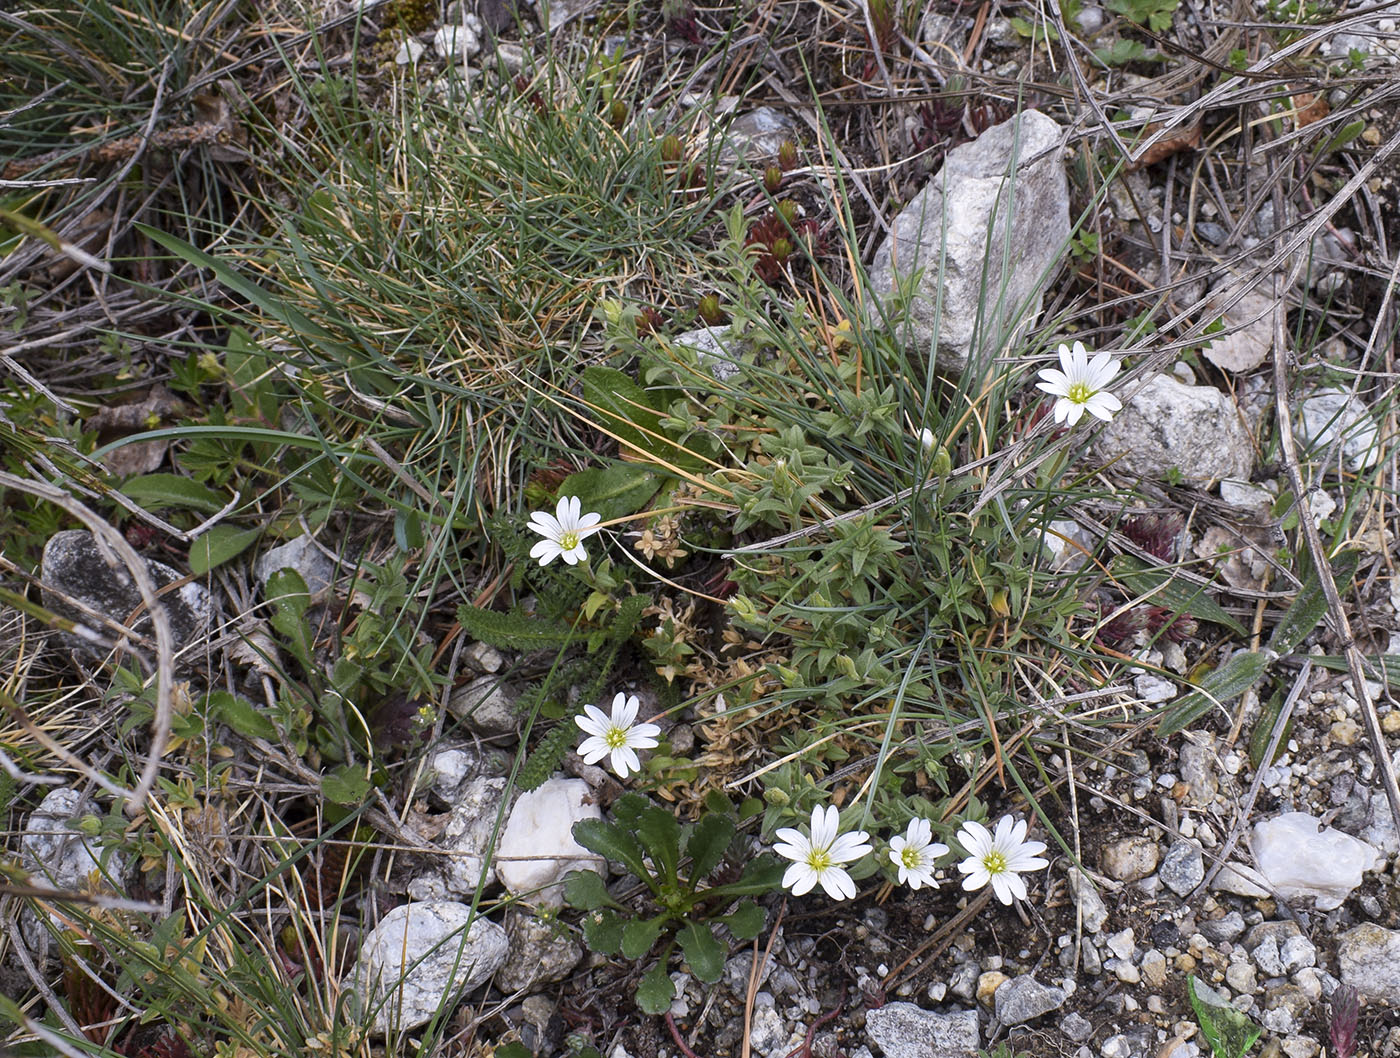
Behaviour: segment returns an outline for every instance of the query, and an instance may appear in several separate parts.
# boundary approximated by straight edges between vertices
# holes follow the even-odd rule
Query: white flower
[[[581,541],[597,531],[601,516],[595,512],[580,516],[581,504],[579,497],[565,496],[558,500],[555,516],[541,511],[530,514],[529,528],[545,537],[531,548],[529,557],[538,558],[541,566],[545,565],[561,555],[566,563],[573,565],[588,558]]]
[[[1056,423],[1067,421],[1070,426],[1074,426],[1086,411],[1107,422],[1122,408],[1121,400],[1104,391],[1121,367],[1120,362],[1107,352],[1101,352],[1090,362],[1083,342],[1075,341],[1072,350],[1066,344],[1059,344],[1058,351],[1061,369],[1044,369],[1038,374],[1045,381],[1037,383],[1037,388],[1058,398],[1053,410]]]
[[[610,754],[610,765],[617,775],[625,780],[631,771],[640,771],[640,760],[635,750],[657,747],[660,728],[652,723],[635,723],[639,707],[639,698],[618,693],[613,700],[610,717],[595,705],[584,705],[584,714],[574,716],[575,723],[588,735],[577,748],[585,763],[593,764]]]
[[[980,823],[969,821],[964,823],[957,836],[958,842],[970,856],[958,865],[959,871],[969,876],[962,883],[965,890],[980,889],[990,881],[996,896],[1004,905],[1011,905],[1013,898],[1026,899],[1028,889],[1018,873],[1046,868],[1049,862],[1036,855],[1046,850],[1046,845],[1038,841],[1024,841],[1029,823],[1007,814],[998,821],[994,835]]]
[[[869,836],[864,830],[839,834],[839,811],[835,806],[816,807],[812,811],[809,838],[794,828],[780,828],[775,833],[780,842],[774,850],[785,858],[795,861],[787,870],[781,884],[800,897],[819,883],[833,900],[852,899],[856,894],[856,886],[849,874],[839,865],[859,859],[872,851]]]
[[[922,446],[926,449],[932,451],[936,445],[936,438],[933,432],[927,428],[922,428],[919,433],[919,439]]]
[[[890,859],[898,868],[898,883],[903,884],[907,883],[912,890],[919,890],[924,884],[936,889],[938,884],[933,875],[937,859],[950,851],[947,845],[932,842],[932,828],[929,821],[915,817],[910,821],[905,836],[895,836],[890,843]]]

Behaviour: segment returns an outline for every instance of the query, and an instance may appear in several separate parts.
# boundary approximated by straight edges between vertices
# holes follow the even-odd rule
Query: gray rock
[[[1127,928],[1104,939],[1103,943],[1106,950],[1114,957],[1120,960],[1131,960],[1134,954],[1136,946],[1135,931],[1131,928]]]
[[[1021,975],[1006,982],[995,992],[995,1010],[997,1019],[1005,1026],[1021,1024],[1055,1010],[1062,1006],[1068,996],[1063,989],[1042,984],[1031,975]]]
[[[926,354],[937,340],[936,361],[945,371],[958,372],[972,364],[980,366],[1039,313],[1045,277],[1056,264],[1070,232],[1068,188],[1061,154],[1062,128],[1043,113],[1030,111],[985,131],[977,140],[950,150],[942,168],[894,219],[890,234],[876,252],[870,269],[871,289],[887,300],[916,273],[921,273],[908,306],[907,330],[898,337],[916,355]]]
[[[504,777],[510,770],[510,757],[503,751],[474,743],[446,740],[430,753],[424,775],[424,782],[448,803],[454,802],[462,786],[471,779],[486,777]]]
[[[448,901],[411,903],[392,909],[363,940],[352,977],[361,1012],[369,1014],[371,1032],[383,1033],[393,1028],[408,1030],[425,1024],[440,1010],[451,1006],[461,994],[486,982],[506,960],[509,944],[503,928],[479,916],[474,916],[469,905]]]
[[[1314,967],[1317,961],[1317,949],[1309,939],[1300,935],[1295,935],[1285,940],[1279,947],[1280,959],[1286,972],[1290,974],[1305,968]]]
[[[1167,977],[1167,963],[1165,955],[1156,949],[1148,949],[1143,955],[1140,961],[1140,966],[1144,982],[1152,989],[1160,989],[1165,986]]]
[[[1277,940],[1274,936],[1270,935],[1263,938],[1250,952],[1259,968],[1266,976],[1273,977],[1283,976],[1284,967],[1280,954]]]
[[[510,910],[506,914],[504,927],[509,941],[509,953],[496,974],[496,984],[502,991],[513,992],[564,979],[582,959],[583,950],[572,931],[556,919],[544,919],[525,912]]]
[[[459,64],[467,62],[480,51],[481,43],[482,22],[473,14],[465,13],[459,21],[442,25],[436,32],[433,38],[433,45],[438,55],[447,62]]]
[[[1338,960],[1342,983],[1353,987],[1366,999],[1400,1005],[1400,931],[1389,930],[1373,923],[1363,923],[1343,933],[1338,943]]]
[[[742,342],[734,337],[730,327],[717,327],[703,326],[674,336],[671,340],[672,344],[685,347],[694,351],[702,367],[706,368],[717,381],[726,382],[741,372]]]
[[[552,32],[580,16],[593,6],[596,0],[535,0],[536,7],[540,10],[542,18],[547,15],[547,29]]]
[[[1273,346],[1274,313],[1282,310],[1272,291],[1272,280],[1267,279],[1255,286],[1229,308],[1221,308],[1237,287],[1233,278],[1225,281],[1207,303],[1206,312],[1222,321],[1225,330],[1203,347],[1205,357],[1223,370],[1240,373],[1252,370],[1264,362]]]
[[[1101,931],[1108,918],[1108,911],[1104,901],[1091,880],[1078,869],[1071,867],[1067,872],[1067,879],[1071,895],[1079,909],[1084,929],[1091,934],[1096,934]]]
[[[1379,431],[1365,404],[1344,390],[1325,387],[1316,391],[1300,403],[1298,429],[1300,440],[1312,447],[1314,456],[1322,457],[1331,446],[1340,442],[1346,467],[1354,472],[1373,467],[1380,459],[1384,451],[1379,443]]]
[[[520,695],[516,689],[495,676],[484,676],[473,680],[452,692],[448,702],[448,709],[452,714],[465,722],[469,728],[484,737],[517,734],[522,717],[515,707]]]
[[[436,900],[472,896],[480,886],[490,885],[495,879],[495,867],[486,859],[496,828],[506,784],[506,778],[480,777],[468,781],[457,791],[448,821],[438,842],[446,855],[443,861],[426,873],[408,883],[407,892],[414,900]]]
[[[866,1031],[871,1041],[882,1051],[886,1058],[975,1058],[980,1044],[977,1011],[962,1010],[947,1014],[924,1010],[910,1003],[892,1002],[866,1012]]]
[[[771,107],[763,106],[735,118],[724,131],[718,158],[719,164],[731,167],[741,162],[761,165],[776,156],[783,141],[795,141],[797,136],[796,122],[784,112]]]
[[[571,828],[579,819],[601,819],[601,810],[593,801],[588,785],[580,779],[555,779],[547,781],[535,790],[522,793],[511,810],[497,847],[496,872],[503,885],[513,894],[528,897],[535,902],[557,906],[562,905],[564,876],[573,869],[605,871],[605,861],[602,857],[585,849],[574,841]]]
[[[770,995],[768,1004],[755,1004],[750,1025],[749,1041],[754,1058],[783,1058],[793,1047],[794,1043],[801,1043],[801,1036],[794,1040],[792,1032],[783,1018],[772,1004]]]
[[[485,643],[473,642],[464,648],[462,654],[462,661],[473,670],[485,674],[492,674],[497,673],[505,666],[505,659],[495,647]]]
[[[1196,804],[1203,806],[1210,805],[1220,785],[1214,773],[1214,751],[1211,746],[1198,744],[1188,740],[1180,747],[1178,764],[1182,780],[1188,784],[1192,798]]]
[[[262,553],[254,562],[253,575],[260,588],[264,588],[272,575],[283,569],[291,569],[299,575],[313,597],[319,596],[327,590],[334,581],[336,565],[316,544],[310,536],[302,535]]]
[[[1094,1029],[1092,1023],[1076,1012],[1070,1012],[1060,1023],[1061,1032],[1074,1043],[1084,1043],[1093,1033]]]
[[[1230,397],[1211,386],[1187,386],[1170,375],[1160,374],[1150,377],[1126,403],[1122,411],[1099,431],[1095,449],[1101,458],[1115,461],[1115,470],[1121,475],[1164,481],[1175,471],[1185,484],[1206,488],[1219,479],[1249,480],[1253,471],[1253,448],[1250,435]]]
[[[90,532],[83,530],[66,530],[53,534],[44,547],[41,568],[42,604],[59,615],[70,618],[87,627],[94,627],[94,621],[79,608],[90,608],[122,626],[137,610],[142,612],[130,628],[143,636],[154,636],[150,619],[144,612],[141,596],[127,567],[114,555],[110,564]],[[203,658],[202,648],[215,622],[216,610],[210,593],[198,583],[190,582],[159,597],[168,619],[177,662],[192,663]],[[145,560],[146,572],[157,591],[183,578],[179,572],[163,563]],[[102,656],[107,652],[75,634],[61,633],[62,639],[72,649],[89,657]],[[109,639],[113,633],[103,626],[96,630]]]
[[[1230,989],[1237,994],[1253,994],[1257,986],[1257,980],[1254,968],[1248,961],[1231,963],[1225,973],[1225,980]]]
[[[1207,241],[1216,246],[1224,245],[1228,241],[1229,231],[1223,226],[1213,221],[1201,221],[1196,224],[1196,233]]]
[[[1129,882],[1138,880],[1152,873],[1157,868],[1160,854],[1156,841],[1146,835],[1136,835],[1111,843],[1102,850],[1102,866],[1105,873],[1115,880]]]
[[[968,961],[959,965],[950,976],[947,989],[954,995],[966,1000],[971,1000],[976,996],[977,981],[981,971],[975,961]]]
[[[69,823],[80,816],[101,814],[98,805],[72,788],[58,787],[51,790],[22,824],[19,846],[19,865],[35,885],[71,892],[121,892],[127,867],[124,855],[117,848],[105,848],[96,839],[88,837]],[[50,934],[34,911],[27,907],[21,911],[20,926],[26,944],[37,956],[49,951]]]
[[[1243,917],[1238,911],[1231,911],[1219,919],[1208,919],[1201,922],[1199,927],[1202,934],[1214,943],[1231,942],[1243,934],[1246,927]]]
[[[1196,842],[1183,839],[1175,842],[1170,846],[1159,868],[1158,875],[1164,885],[1183,898],[1204,880],[1205,873],[1202,850]]]

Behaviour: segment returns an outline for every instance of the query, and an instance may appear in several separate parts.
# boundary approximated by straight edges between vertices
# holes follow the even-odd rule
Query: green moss
[[[401,29],[412,35],[434,26],[439,20],[441,13],[440,0],[391,0],[383,9],[383,26],[386,32],[395,29]]]

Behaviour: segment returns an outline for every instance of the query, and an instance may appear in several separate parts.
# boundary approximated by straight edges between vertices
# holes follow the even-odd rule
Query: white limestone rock
[[[521,794],[511,812],[497,849],[496,872],[502,884],[512,893],[542,904],[557,906],[562,904],[563,878],[571,870],[594,870],[601,874],[606,870],[604,858],[583,848],[574,841],[571,830],[574,823],[584,819],[601,819],[601,809],[592,801],[589,786],[583,780],[555,778],[547,781],[535,790]]]
[[[891,297],[918,272],[918,280],[908,307],[909,318],[898,337],[915,354],[927,354],[936,342],[935,358],[940,368],[951,373],[986,363],[1038,315],[1045,283],[1070,235],[1069,196],[1062,154],[1063,129],[1044,113],[1026,111],[949,152],[943,166],[894,219],[889,236],[877,250],[870,269],[871,288],[889,307]]]
[[[1318,910],[1327,911],[1339,907],[1353,890],[1360,886],[1364,871],[1379,869],[1384,863],[1383,857],[1370,845],[1331,827],[1320,829],[1321,823],[1308,813],[1290,812],[1256,824],[1252,832],[1251,847],[1260,872],[1285,900],[1312,897]]]
[[[1095,448],[1100,459],[1113,462],[1115,474],[1163,482],[1176,474],[1184,484],[1205,488],[1222,479],[1249,481],[1253,471],[1254,451],[1249,432],[1230,396],[1211,386],[1186,386],[1171,375],[1161,374],[1152,376],[1126,400],[1124,409],[1098,432]]]
[[[351,979],[362,1012],[368,1012],[370,1031],[379,1035],[392,1029],[409,1030],[427,1023],[441,1009],[448,1009],[462,994],[486,982],[506,960],[509,944],[503,928],[473,913],[470,905],[449,901],[407,903],[390,911],[363,940]]]

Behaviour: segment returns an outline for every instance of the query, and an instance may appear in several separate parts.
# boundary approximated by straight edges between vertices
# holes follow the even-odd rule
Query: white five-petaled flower
[[[595,705],[585,705],[583,715],[574,716],[575,722],[587,735],[577,749],[586,764],[593,764],[610,754],[610,765],[617,775],[625,780],[631,771],[641,771],[640,760],[635,750],[657,747],[660,728],[652,723],[635,723],[639,707],[639,698],[618,693],[613,700],[610,717]]]
[[[929,820],[914,818],[910,822],[904,836],[896,836],[890,840],[890,859],[898,867],[898,883],[903,884],[907,883],[912,890],[919,890],[924,884],[936,889],[938,884],[933,875],[937,859],[949,852],[948,845],[932,842],[932,828]]]
[[[781,883],[795,895],[803,895],[820,883],[828,895],[835,900],[852,899],[856,894],[855,882],[841,865],[860,859],[873,850],[868,834],[862,830],[839,834],[839,810],[834,806],[816,806],[812,811],[809,837],[794,828],[780,828],[775,832],[779,842],[774,849],[780,856],[795,861],[787,869]]]
[[[1053,409],[1054,418],[1057,423],[1066,421],[1071,426],[1076,424],[1085,411],[1105,421],[1111,421],[1114,414],[1122,408],[1121,400],[1105,390],[1122,365],[1109,352],[1100,352],[1091,362],[1082,341],[1075,341],[1072,349],[1063,343],[1057,348],[1061,367],[1042,370],[1038,374],[1044,381],[1037,383],[1037,388],[1058,398]]]
[[[529,557],[538,558],[542,567],[557,557],[562,557],[566,563],[573,565],[588,558],[581,542],[597,531],[601,516],[595,512],[580,516],[581,502],[577,496],[563,496],[558,501],[555,516],[544,512],[531,512],[528,528],[544,537],[531,548]]]
[[[958,832],[957,840],[969,856],[958,865],[959,871],[969,876],[962,881],[964,890],[980,889],[990,881],[996,896],[1004,905],[1010,905],[1014,898],[1027,899],[1027,888],[1019,873],[1048,867],[1048,861],[1037,856],[1047,848],[1043,842],[1024,840],[1028,829],[1028,822],[1006,815],[999,820],[994,834],[978,822],[966,821]]]

